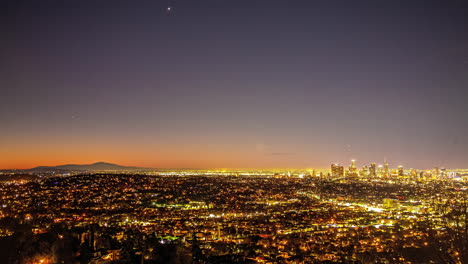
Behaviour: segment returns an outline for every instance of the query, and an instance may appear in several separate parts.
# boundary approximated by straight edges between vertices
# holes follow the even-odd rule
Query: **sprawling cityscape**
[[[0,232],[0,264],[439,264],[468,264],[468,1],[456,0],[110,0],[5,0],[0,3]]]
[[[468,170],[452,170],[441,168],[422,170],[391,166],[386,162],[382,165],[371,164],[358,168],[354,159],[348,167],[333,163],[329,170],[155,170],[145,169],[88,171],[56,170],[44,168],[38,171],[2,171],[0,190],[0,238],[1,258],[9,263],[261,263],[466,263],[468,239],[466,229]]]

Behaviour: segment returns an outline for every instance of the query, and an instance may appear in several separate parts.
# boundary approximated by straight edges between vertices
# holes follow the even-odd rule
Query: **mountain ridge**
[[[143,170],[148,168],[135,167],[131,166],[124,166],[117,164],[105,162],[96,162],[91,164],[68,164],[53,166],[39,166],[32,168],[26,170],[29,171],[53,171],[57,170],[66,171],[85,171],[108,170]]]

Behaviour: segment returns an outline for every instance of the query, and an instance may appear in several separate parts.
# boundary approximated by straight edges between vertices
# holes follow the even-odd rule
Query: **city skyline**
[[[329,170],[333,173],[333,166],[338,166],[342,168],[344,173],[352,169],[357,172],[363,169],[369,169],[373,166],[373,170],[387,166],[387,169],[396,170],[403,169],[407,170],[412,169],[423,171],[438,169],[447,169],[452,170],[465,169],[467,168],[448,168],[441,166],[434,165],[426,168],[421,168],[413,167],[409,164],[405,166],[401,164],[395,164],[385,159],[381,162],[372,161],[366,162],[359,161],[354,159],[343,162],[335,162],[331,163],[332,168],[330,170],[330,162],[327,167],[255,167],[190,167],[181,168],[159,167],[149,167],[135,166],[131,164],[121,164],[104,161],[98,161],[87,163],[78,163],[56,164],[42,164],[38,166],[25,168],[0,168],[0,170],[8,171],[9,170],[28,170],[74,166],[92,166],[94,165],[115,166],[117,171],[125,168],[146,169],[159,169],[163,170],[182,169],[207,170],[253,170],[251,171],[260,170],[288,170],[288,169],[325,171]]]
[[[0,168],[7,169],[74,163],[85,164],[102,161],[132,166],[170,168],[328,168],[331,162],[345,163],[352,158],[364,163],[378,162],[386,158],[394,164],[419,168],[445,167],[462,168],[468,165],[467,74],[468,64],[468,9],[464,1],[393,1],[378,3],[372,1],[298,1],[293,4],[285,1],[137,1],[49,1],[8,1],[2,13],[0,26],[7,39],[0,43],[2,56],[1,73],[2,101],[0,105]]]

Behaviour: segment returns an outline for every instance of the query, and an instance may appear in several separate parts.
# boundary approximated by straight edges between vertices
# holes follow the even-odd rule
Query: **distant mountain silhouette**
[[[55,166],[40,166],[33,168],[29,169],[29,171],[88,171],[109,170],[125,171],[136,170],[143,170],[148,168],[131,167],[123,166],[116,164],[109,163],[103,162],[99,162],[91,164],[70,164]]]

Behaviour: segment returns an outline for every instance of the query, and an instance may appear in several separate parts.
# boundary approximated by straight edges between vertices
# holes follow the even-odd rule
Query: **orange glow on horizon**
[[[110,141],[106,142],[87,140],[89,141],[72,142],[50,139],[41,143],[33,142],[25,142],[19,146],[6,142],[0,150],[0,169],[28,169],[40,166],[55,166],[69,164],[90,164],[98,162],[106,162],[126,166],[153,168],[190,168],[199,169],[222,168],[328,168],[328,158],[324,157],[322,161],[310,158],[306,155],[272,155],[270,149],[258,148],[257,144],[232,142],[221,144],[209,143],[203,144],[186,144],[180,142],[176,145],[168,143],[128,142],[118,142]]]

